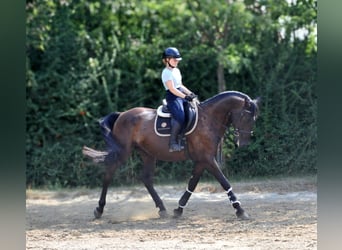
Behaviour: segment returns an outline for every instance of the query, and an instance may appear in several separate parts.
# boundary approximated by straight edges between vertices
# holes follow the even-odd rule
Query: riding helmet
[[[168,58],[176,58],[178,60],[182,60],[181,56],[177,48],[173,47],[168,47],[170,48],[165,49],[162,56],[163,59]]]

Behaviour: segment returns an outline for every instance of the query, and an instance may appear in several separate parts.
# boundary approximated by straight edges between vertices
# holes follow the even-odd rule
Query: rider
[[[171,133],[169,145],[169,152],[180,151],[185,148],[179,144],[178,139],[178,135],[180,134],[185,118],[184,109],[183,105],[185,101],[191,101],[198,96],[191,92],[188,88],[183,85],[181,73],[177,66],[180,60],[182,60],[181,56],[177,48],[173,47],[170,47],[165,49],[162,55],[163,63],[166,65],[162,72],[161,76],[164,87],[166,91],[166,96],[167,106],[171,113],[172,118],[171,121]]]

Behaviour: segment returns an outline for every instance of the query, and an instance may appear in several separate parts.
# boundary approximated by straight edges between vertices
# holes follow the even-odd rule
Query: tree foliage
[[[316,173],[317,149],[317,101],[315,86],[317,78],[316,1],[312,0],[287,1],[283,0],[258,1],[252,0],[183,1],[137,0],[97,1],[93,0],[27,0],[26,82],[27,108],[26,120],[27,186],[94,186],[100,184],[102,169],[84,160],[81,151],[83,144],[98,148],[104,147],[97,120],[112,111],[121,111],[137,106],[157,107],[164,96],[160,75],[162,69],[161,54],[166,47],[173,46],[179,48],[183,58],[180,66],[185,84],[204,100],[224,90],[236,90],[244,92],[253,98],[261,96],[262,100],[261,113],[256,125],[254,140],[251,147],[235,150],[231,141],[231,135],[227,133],[224,150],[225,165],[222,170],[228,175],[249,176],[266,176],[282,174],[299,174]],[[159,162],[156,175],[158,181],[173,179],[183,180],[191,175],[191,162],[171,164]],[[139,178],[139,159],[135,155],[127,164],[117,171],[114,182],[118,184],[135,183]]]

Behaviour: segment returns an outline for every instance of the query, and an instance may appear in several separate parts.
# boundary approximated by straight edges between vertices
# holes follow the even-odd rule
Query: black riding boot
[[[171,131],[169,147],[169,152],[180,151],[181,151],[184,149],[183,145],[182,147],[178,141],[178,136],[181,130],[181,124],[177,121],[173,119],[172,118],[171,125]]]

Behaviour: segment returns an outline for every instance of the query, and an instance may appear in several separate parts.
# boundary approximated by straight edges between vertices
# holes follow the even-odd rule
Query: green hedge
[[[261,113],[256,125],[253,143],[247,148],[235,149],[229,137],[226,138],[223,151],[224,161],[223,171],[228,176],[242,176],[246,177],[280,175],[313,174],[317,173],[317,97],[315,91],[317,76],[316,58],[317,50],[314,29],[316,21],[316,9],[313,1],[299,1],[289,6],[286,1],[270,1],[262,3],[234,1],[229,5],[223,0],[209,2],[195,1],[85,1],[59,1],[55,0],[37,1],[27,1],[27,61],[26,89],[27,107],[26,165],[27,187],[51,187],[100,186],[103,167],[94,165],[82,157],[81,148],[85,145],[98,149],[104,148],[97,120],[112,111],[122,111],[138,106],[157,107],[164,96],[160,75],[163,66],[160,59],[162,50],[169,46],[179,47],[183,57],[180,66],[185,84],[203,100],[217,94],[218,89],[236,90],[244,92],[253,98],[260,96],[262,100]],[[175,164],[159,162],[156,171],[156,182],[162,182],[173,180],[185,181],[190,177],[192,166],[190,161]],[[113,181],[116,186],[139,182],[140,160],[135,154],[128,162],[117,171]],[[308,32],[304,38],[294,37],[294,31],[300,28],[306,28]],[[261,4],[267,11],[262,12]]]

